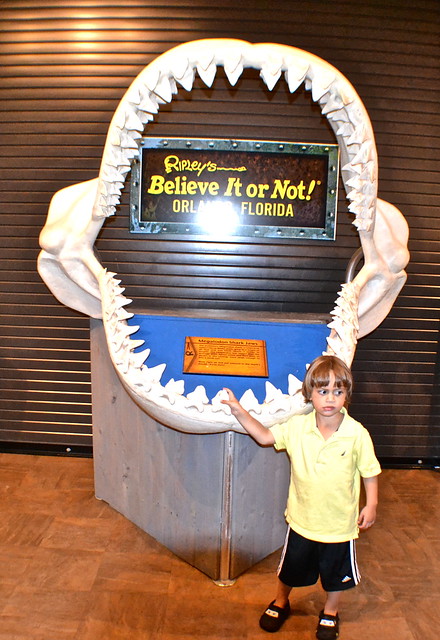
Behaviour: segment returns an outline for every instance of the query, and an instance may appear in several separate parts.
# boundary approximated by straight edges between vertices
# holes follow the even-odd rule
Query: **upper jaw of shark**
[[[39,273],[51,291],[61,302],[92,317],[103,318],[109,351],[114,366],[124,386],[139,405],[155,419],[178,430],[199,433],[243,430],[222,400],[225,393],[222,389],[210,400],[203,386],[185,396],[183,381],[170,380],[164,387],[160,381],[166,364],[149,368],[146,362],[150,350],[136,352],[141,343],[130,336],[137,330],[126,322],[133,315],[125,309],[131,301],[125,298],[116,275],[107,272],[96,258],[93,247],[100,229],[106,218],[114,214],[132,162],[139,154],[139,141],[148,122],[152,121],[163,104],[171,101],[179,85],[190,92],[196,72],[207,86],[212,86],[218,66],[222,66],[231,85],[235,85],[245,68],[256,68],[270,92],[283,75],[290,92],[296,91],[303,83],[330,123],[340,146],[341,175],[364,253],[364,266],[350,283],[343,284],[333,308],[326,353],[336,355],[350,365],[355,352],[357,339],[373,330],[386,317],[406,279],[408,227],[397,207],[377,198],[378,175],[377,156],[372,127],[367,112],[354,88],[338,70],[323,60],[309,53],[286,45],[270,44],[253,44],[240,40],[215,39],[196,41],[181,45],[161,55],[144,69],[133,82],[122,99],[110,124],[98,178],[68,187],[56,193],[51,201],[46,224],[40,235]],[[249,389],[241,399],[241,403],[266,426],[287,420],[290,416],[310,410],[300,393],[301,383],[291,374],[287,394],[266,382],[266,399],[261,405]]]

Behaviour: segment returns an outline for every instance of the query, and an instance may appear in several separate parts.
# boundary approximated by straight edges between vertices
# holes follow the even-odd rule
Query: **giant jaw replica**
[[[377,327],[387,315],[406,279],[404,269],[410,257],[407,250],[408,232],[407,225],[399,210],[391,204],[377,198],[378,170],[374,136],[368,115],[354,88],[336,68],[310,53],[284,45],[251,43],[229,39],[190,41],[161,55],[143,70],[133,82],[119,104],[110,125],[98,178],[68,187],[56,193],[51,202],[46,223],[40,237],[39,273],[53,294],[64,304],[95,318],[103,318],[110,356],[123,385],[144,411],[162,423],[181,431],[200,433],[243,430],[221,400],[226,397],[222,389],[210,402],[202,385],[185,397],[183,381],[170,380],[164,387],[160,382],[166,364],[150,368],[145,364],[150,351],[134,352],[143,342],[129,337],[138,329],[126,323],[132,315],[125,308],[131,301],[124,297],[120,282],[99,263],[94,254],[94,242],[106,218],[114,214],[133,159],[139,155],[139,140],[146,124],[153,119],[162,104],[169,102],[177,91],[176,81],[187,90],[191,90],[196,71],[207,86],[212,86],[218,66],[223,66],[231,85],[235,85],[244,68],[256,68],[270,91],[283,74],[291,93],[303,83],[328,119],[340,146],[342,178],[363,250],[364,265],[351,282],[342,285],[332,313],[326,353],[336,355],[350,365],[354,356],[357,340]],[[299,391],[301,383],[291,374],[287,395],[267,381],[265,400],[261,405],[249,389],[241,399],[242,404],[266,426],[287,420],[292,415],[309,411]]]

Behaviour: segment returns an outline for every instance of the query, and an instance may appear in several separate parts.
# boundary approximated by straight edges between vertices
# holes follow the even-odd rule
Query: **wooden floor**
[[[1,519],[0,524],[0,640],[188,640],[197,637],[213,640],[266,639],[271,636],[258,628],[258,617],[273,596],[278,553],[273,554],[240,577],[232,587],[218,587],[209,578],[176,557],[107,505],[93,498],[93,461],[88,459],[0,454]],[[363,578],[359,587],[345,594],[341,611],[341,640],[433,640],[437,638],[440,618],[440,533],[439,500],[440,475],[436,471],[418,470],[385,470],[380,478],[381,504],[378,523],[362,536],[358,544],[358,559]],[[316,617],[322,603],[322,591],[317,586],[296,590],[292,599],[294,613],[277,635],[279,639],[312,640],[315,636]]]

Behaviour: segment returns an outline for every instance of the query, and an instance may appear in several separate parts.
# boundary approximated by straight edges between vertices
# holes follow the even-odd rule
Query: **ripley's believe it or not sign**
[[[338,145],[210,139],[169,139],[143,138],[140,161],[135,161],[132,168],[130,231],[137,233],[163,234],[234,235],[258,237],[300,238],[333,240],[335,236],[338,176]]]

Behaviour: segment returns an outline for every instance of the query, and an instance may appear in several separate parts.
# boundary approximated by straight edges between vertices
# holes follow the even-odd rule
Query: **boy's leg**
[[[279,630],[289,616],[290,614],[290,606],[288,598],[292,588],[285,584],[278,578],[278,583],[276,599],[272,601],[260,618],[259,623],[261,628],[269,632],[274,632]]]
[[[278,578],[278,583],[276,597],[274,604],[282,608],[286,606],[289,602],[288,598],[292,588],[284,583]]]
[[[332,592],[326,592],[327,596],[324,608],[320,613],[316,634],[317,640],[337,640],[339,633],[339,620],[338,611],[340,598],[342,591],[334,591]]]
[[[327,597],[324,608],[324,613],[335,616],[337,615],[339,608],[339,603],[342,591],[335,591],[331,592],[326,592]]]
[[[351,540],[343,543],[323,543],[320,550],[320,570],[321,582],[326,594],[326,601],[323,609],[320,613],[316,636],[318,640],[337,640],[339,633],[339,617],[338,613],[340,598],[343,591],[352,588],[358,584],[360,576],[357,568],[355,550],[355,541]]]

